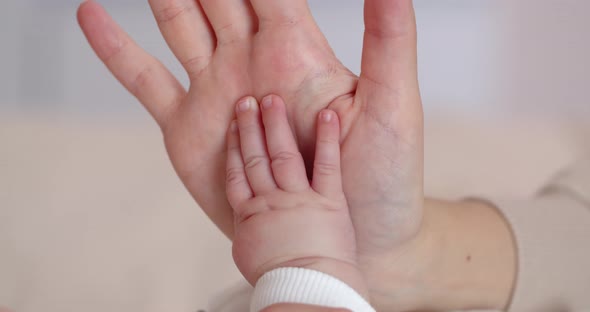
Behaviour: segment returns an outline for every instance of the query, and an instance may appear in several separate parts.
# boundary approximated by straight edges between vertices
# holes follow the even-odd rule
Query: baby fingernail
[[[273,100],[272,96],[268,96],[264,98],[262,102],[262,108],[265,109],[269,109],[271,108],[273,104]]]
[[[252,106],[252,102],[251,98],[247,98],[240,101],[237,106],[237,111],[240,112],[244,112],[250,110]]]
[[[323,122],[328,123],[332,121],[333,117],[333,116],[332,112],[328,111],[323,111],[321,114],[321,118]]]

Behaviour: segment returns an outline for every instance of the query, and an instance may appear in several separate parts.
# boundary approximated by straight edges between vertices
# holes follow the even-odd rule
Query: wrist
[[[446,310],[469,309],[504,309],[507,305],[511,295],[516,270],[515,247],[510,228],[496,208],[485,203],[476,201],[448,202],[427,200],[425,204],[425,214],[421,229],[416,237],[384,254],[378,258],[362,264],[363,271],[366,275],[373,303],[380,310]]]

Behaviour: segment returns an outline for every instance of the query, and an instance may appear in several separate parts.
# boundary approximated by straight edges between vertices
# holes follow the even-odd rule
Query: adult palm
[[[96,2],[91,0],[82,4],[78,13],[79,22],[95,52],[122,84],[139,99],[160,125],[172,163],[186,187],[208,215],[230,238],[233,234],[233,213],[227,201],[224,187],[225,143],[225,130],[234,116],[233,108],[239,98],[250,94],[259,98],[268,94],[277,94],[285,99],[291,123],[305,158],[312,160],[317,112],[328,107],[338,112],[342,123],[342,159],[344,186],[354,222],[361,258],[369,259],[402,243],[417,232],[422,213],[422,111],[416,74],[416,30],[411,0],[367,0],[365,4],[366,33],[361,77],[355,76],[338,61],[313,19],[305,0],[149,0],[162,33],[172,51],[185,68],[190,78],[190,87],[187,92],[164,66],[136,45]],[[249,159],[248,165],[255,166],[258,159]],[[271,155],[278,158],[290,155]]]

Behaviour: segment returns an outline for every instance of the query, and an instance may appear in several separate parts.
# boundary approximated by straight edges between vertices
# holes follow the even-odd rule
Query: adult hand
[[[305,0],[150,0],[150,4],[163,35],[190,77],[190,87],[187,92],[162,64],[138,47],[95,1],[89,0],[81,5],[78,14],[80,25],[98,56],[125,87],[139,99],[160,125],[171,160],[179,176],[195,199],[209,216],[230,238],[233,234],[233,212],[226,199],[224,183],[225,145],[225,130],[232,119],[234,102],[246,95],[254,95],[259,98],[272,93],[285,98],[290,122],[308,165],[313,158],[316,116],[323,109],[328,108],[337,112],[341,119],[342,157],[344,187],[356,231],[360,262],[369,270],[375,261],[415,236],[422,220],[423,123],[416,68],[416,32],[412,0],[366,0],[365,5],[366,30],[361,77],[356,77],[338,61],[313,19]]]

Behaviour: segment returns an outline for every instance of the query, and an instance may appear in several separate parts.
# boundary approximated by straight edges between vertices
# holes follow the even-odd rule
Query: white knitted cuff
[[[362,296],[349,286],[343,282],[327,274],[312,270],[299,268],[279,268],[264,274],[257,282],[252,299],[250,309],[251,312],[259,312],[264,309],[275,304],[282,303],[289,303],[313,305],[334,308],[342,308],[350,310],[354,312],[376,312],[371,306]]]

